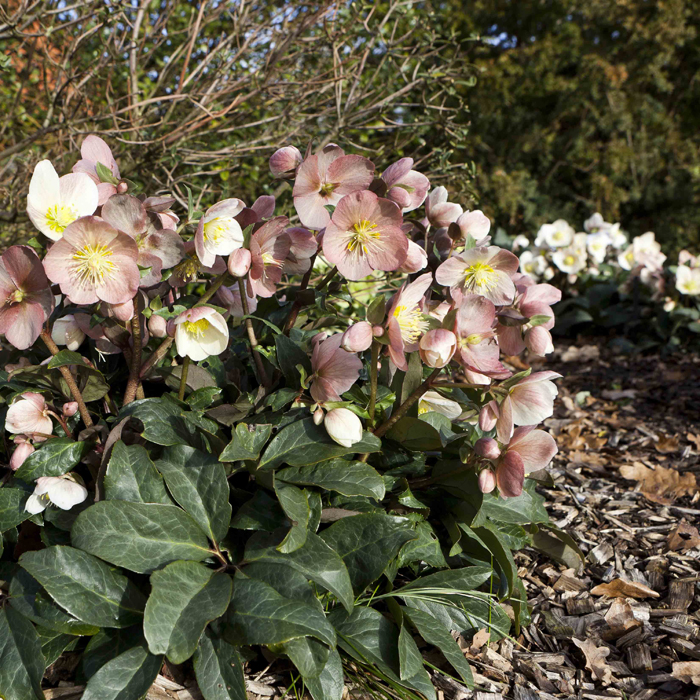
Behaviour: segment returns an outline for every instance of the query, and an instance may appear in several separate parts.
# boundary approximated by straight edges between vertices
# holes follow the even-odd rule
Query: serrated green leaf
[[[123,501],[103,501],[95,504],[79,515],[72,529],[72,539],[73,545],[111,563],[139,573],[149,573],[175,560],[202,561],[212,555],[205,535],[190,516],[175,506],[156,504],[142,504]]]
[[[119,500],[146,503],[172,504],[172,502],[167,493],[163,479],[156,469],[144,447],[140,445],[127,446],[122,441],[118,441],[113,448],[104,478],[105,500]]]
[[[179,664],[191,657],[207,624],[225,613],[231,597],[232,579],[227,574],[215,572],[196,562],[176,561],[151,575],[152,590],[147,602],[144,617],[144,632],[151,654],[165,654],[172,663]]]
[[[102,183],[106,183],[111,184],[116,186],[119,182],[109,167],[100,162],[96,162],[95,165],[97,175]]]
[[[243,671],[243,663],[237,649],[218,637],[208,628],[201,638],[193,659],[195,675],[200,690],[206,700],[248,700]]]
[[[381,475],[372,467],[364,462],[339,459],[334,459],[320,464],[301,467],[291,467],[279,470],[276,474],[276,480],[299,485],[316,486],[329,490],[336,491],[346,496],[360,496],[369,497],[379,501],[383,500],[385,493],[385,486]]]
[[[89,448],[89,444],[85,442],[78,442],[68,438],[55,438],[46,441],[43,445],[29,456],[15,474],[15,478],[29,483],[43,476],[60,476],[68,472],[78,464]]]
[[[127,627],[141,621],[146,600],[134,583],[91,555],[71,547],[55,546],[43,550],[24,553],[20,559],[20,565],[33,576],[62,608],[79,620],[98,627]]]
[[[45,667],[39,638],[32,623],[11,607],[0,608],[0,696],[9,700],[44,700],[44,695],[41,689],[41,682]]]
[[[61,350],[51,358],[47,365],[49,369],[55,369],[60,367],[73,365],[85,367],[92,369],[95,369],[86,363],[84,359],[79,353],[68,350]]]

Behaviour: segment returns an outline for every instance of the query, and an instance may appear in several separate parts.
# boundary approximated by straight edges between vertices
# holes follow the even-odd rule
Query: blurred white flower
[[[700,268],[691,268],[685,265],[679,265],[676,274],[676,289],[682,294],[692,296],[700,295]]]
[[[521,249],[525,249],[529,247],[530,243],[529,239],[525,235],[521,234],[517,236],[513,241],[512,248],[513,252]]]
[[[363,429],[362,424],[358,416],[349,409],[340,407],[333,409],[327,413],[324,419],[324,425],[329,436],[337,443],[344,447],[350,447],[362,439]]]
[[[560,219],[550,224],[544,224],[539,230],[535,241],[535,245],[541,247],[561,248],[569,246],[573,240],[575,231],[564,219]]]
[[[607,231],[599,231],[588,235],[586,244],[589,255],[594,259],[596,263],[601,264],[605,261],[608,246],[611,244],[611,239]]]
[[[570,274],[576,274],[582,271],[586,266],[587,256],[585,248],[581,248],[577,246],[570,246],[570,247],[558,250],[553,254],[552,259],[555,265],[563,272]]]
[[[536,254],[529,250],[525,250],[520,256],[520,271],[529,275],[537,281],[544,273],[548,264],[544,255]]]

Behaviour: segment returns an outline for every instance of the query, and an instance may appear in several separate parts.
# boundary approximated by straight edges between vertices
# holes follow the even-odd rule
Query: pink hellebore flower
[[[237,249],[242,247],[244,240],[241,224],[235,218],[245,208],[245,204],[239,199],[231,198],[219,202],[208,209],[199,221],[194,240],[197,254],[203,265],[212,266],[216,260],[216,256],[227,256]]]
[[[530,473],[545,468],[551,461],[558,450],[556,443],[550,434],[540,430],[535,430],[534,426],[523,426],[515,430],[505,453],[499,457],[496,468],[496,480],[501,496],[507,498],[521,496],[525,476]]]
[[[43,326],[51,314],[54,307],[54,298],[41,262],[36,254],[29,246],[11,246],[0,257],[0,333],[4,334],[8,342],[20,350],[24,350],[32,346],[40,334]]]
[[[463,292],[482,295],[497,305],[509,304],[513,301],[515,294],[515,286],[511,278],[517,271],[519,266],[519,259],[510,252],[494,246],[472,248],[443,262],[436,271],[436,279],[438,283]]]
[[[489,235],[491,221],[479,210],[475,210],[466,212],[460,215],[456,221],[456,223],[460,230],[463,239],[470,237],[475,241],[480,242]]]
[[[227,308],[230,315],[235,318],[239,318],[245,316],[238,283],[230,287],[221,286],[217,293],[218,298],[222,305]],[[257,306],[257,298],[254,293],[250,293],[246,284],[246,295],[249,313],[255,313]]]
[[[426,251],[419,245],[408,238],[408,247],[406,259],[399,269],[406,274],[413,274],[425,268],[428,263],[428,257]]]
[[[111,197],[102,207],[101,218],[116,229],[126,234],[136,242],[138,253],[137,264],[142,268],[151,268],[140,280],[140,286],[147,287],[157,284],[161,281],[162,270],[172,268],[181,261],[184,255],[184,245],[179,235],[173,230],[162,227],[162,223],[156,214],[148,212],[143,203],[132,195],[120,194]]]
[[[313,256],[317,253],[318,247],[318,243],[313,233],[308,229],[301,227],[292,227],[285,230],[290,239],[290,250],[287,258],[284,263],[283,272],[287,274],[304,274],[311,268]]]
[[[287,217],[279,216],[264,223],[253,235],[250,241],[251,263],[248,279],[249,292],[267,299],[275,294],[276,285],[280,283],[282,276],[282,269],[290,250],[291,240],[285,230],[289,222]]]
[[[373,179],[374,164],[366,158],[356,155],[345,155],[342,149],[334,145],[328,145],[315,155],[310,156],[299,166],[293,190],[294,204],[302,225],[317,230],[327,227],[331,218],[325,208],[328,205],[336,206],[345,195],[368,189]]]
[[[34,226],[50,239],[56,241],[60,239],[66,227],[80,217],[92,215],[98,206],[98,188],[86,173],[72,173],[59,177],[50,161],[44,160],[37,164],[31,179],[27,199],[27,213]]]
[[[332,218],[325,231],[323,239],[323,252],[329,262],[337,266],[339,272],[349,280],[360,280],[371,274],[373,270],[393,271],[397,269],[405,262],[408,251],[408,240],[401,227],[402,217],[397,205],[386,199],[379,198],[372,192],[366,190],[345,196],[337,206]]]
[[[460,363],[466,368],[478,373],[501,378],[509,376],[510,372],[503,366],[499,359],[499,347],[494,337],[495,307],[492,302],[482,296],[470,294],[462,297],[458,310],[455,322],[455,330],[457,337],[457,353]]]
[[[245,248],[239,248],[231,253],[228,260],[228,269],[231,275],[238,277],[244,277],[250,269],[252,262],[252,256],[249,250]]]
[[[362,368],[362,362],[357,356],[342,349],[341,344],[344,334],[337,333],[315,344],[313,348],[311,362],[313,373],[310,379],[311,383],[310,393],[316,402],[340,401],[342,393],[349,390],[359,377],[359,373]]]
[[[133,238],[118,231],[100,218],[90,216],[79,219],[66,228],[62,239],[53,245],[44,259],[44,265],[47,275],[51,281],[60,285],[61,290],[74,304],[89,304],[102,301],[118,305],[134,297],[139,288],[140,276],[137,265],[138,247]]]
[[[391,360],[398,369],[406,371],[408,365],[404,353],[417,350],[420,337],[429,330],[429,321],[420,308],[425,294],[433,281],[432,273],[424,273],[413,282],[403,287],[393,298],[387,314],[387,322],[386,327],[389,340],[388,350]]]
[[[386,197],[397,204],[404,213],[417,209],[425,200],[430,186],[428,178],[424,175],[412,169],[414,162],[412,158],[406,157],[389,166],[383,173],[382,177],[388,188]]]
[[[33,392],[24,392],[21,397],[13,402],[8,409],[5,421],[5,429],[13,434],[22,434],[37,440],[44,440],[46,435],[51,435],[53,431],[53,425],[45,398],[40,394]]]
[[[462,215],[463,211],[462,207],[456,203],[447,202],[448,195],[447,188],[440,186],[433,189],[428,196],[426,200],[426,215],[431,226],[438,228],[443,228],[456,221]]]
[[[35,450],[34,446],[30,443],[23,439],[19,440],[15,440],[17,445],[10,459],[10,468],[14,471],[20,468],[24,462]]]
[[[194,241],[188,241],[184,243],[184,248],[185,258],[174,269],[168,281],[172,287],[178,288],[190,283],[196,281],[200,273],[219,275],[227,270],[225,261],[220,256],[216,256],[214,264],[210,266],[204,266],[199,259],[196,253]]]
[[[96,135],[88,135],[81,144],[81,159],[73,167],[73,173],[86,173],[97,186],[98,194],[98,205],[102,205],[113,195],[117,194],[117,186],[110,183],[103,183],[100,179],[96,169],[98,162],[108,168],[117,180],[121,179],[120,171],[111,150],[105,141]]]
[[[295,176],[297,168],[303,162],[303,157],[299,149],[293,146],[287,146],[279,149],[270,157],[269,162],[270,170],[273,176],[286,179],[290,179]]]
[[[421,338],[419,345],[419,350],[422,361],[428,366],[432,368],[441,368],[448,364],[452,358],[455,352],[457,344],[457,339],[454,333],[450,330],[438,328],[430,330]]]

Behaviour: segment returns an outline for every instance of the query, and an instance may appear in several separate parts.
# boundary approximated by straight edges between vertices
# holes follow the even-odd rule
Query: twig
[[[261,381],[266,388],[269,387],[269,380],[263,364],[262,357],[258,348],[258,344],[253,327],[252,321],[249,317],[249,310],[244,278],[238,278],[238,282],[242,306],[245,317],[245,324],[254,360],[256,364]]]
[[[140,308],[139,296],[138,293],[134,299],[134,315],[131,321],[131,325],[133,345],[130,374],[125,391],[123,405],[127,405],[135,399],[140,381],[140,372],[142,352],[142,344],[140,318],[141,317]]]
[[[372,344],[371,353],[370,378],[370,398],[368,406],[369,421],[372,426],[374,425],[376,400],[378,379],[378,369],[377,367],[379,359],[380,343],[375,339]]]

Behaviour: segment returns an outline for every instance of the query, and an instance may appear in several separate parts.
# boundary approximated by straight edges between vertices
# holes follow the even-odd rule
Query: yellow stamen
[[[193,322],[191,321],[184,321],[185,330],[190,334],[198,338],[204,335],[204,334],[209,327],[211,323],[205,318],[203,318]]]
[[[180,264],[176,266],[175,271],[176,275],[180,277],[183,281],[188,282],[194,281],[196,278],[200,268],[200,262],[194,253],[188,255]]]
[[[323,196],[327,196],[331,194],[336,188],[336,184],[332,183],[325,183],[320,187],[319,193]]]
[[[398,305],[394,310],[393,315],[397,320],[401,333],[402,340],[407,344],[415,344],[420,338],[429,328],[429,323],[418,307],[418,306],[407,307],[403,305]]]
[[[564,264],[568,266],[570,266],[574,265],[575,261],[575,260],[574,256],[570,255],[569,255],[564,258]]]
[[[284,262],[285,261],[278,260],[269,252],[262,253],[262,257],[263,263],[265,266],[269,266],[282,267]]]
[[[377,225],[367,220],[361,220],[360,222],[353,225],[352,229],[355,233],[347,244],[347,250],[352,253],[360,246],[362,253],[367,253],[368,244],[371,240],[380,238],[380,232],[377,228]]]
[[[234,219],[231,217],[225,216],[227,217],[217,217],[204,224],[203,233],[205,240],[209,241],[216,244],[225,236],[229,227]]]
[[[21,303],[26,295],[22,290],[18,289],[12,293],[8,299],[8,303]]]
[[[56,204],[48,209],[46,216],[46,221],[49,228],[53,231],[62,234],[64,230],[67,226],[78,218],[77,214],[73,208],[67,205],[61,204]]]
[[[74,253],[72,257],[76,264],[74,271],[77,276],[80,283],[95,286],[103,284],[106,278],[109,279],[113,277],[117,269],[115,264],[108,259],[112,256],[112,252],[105,244],[88,244]]]
[[[484,263],[476,263],[466,269],[464,274],[465,278],[465,286],[471,289],[475,288],[481,291],[492,289],[496,285],[495,272],[493,268],[489,265]]]

